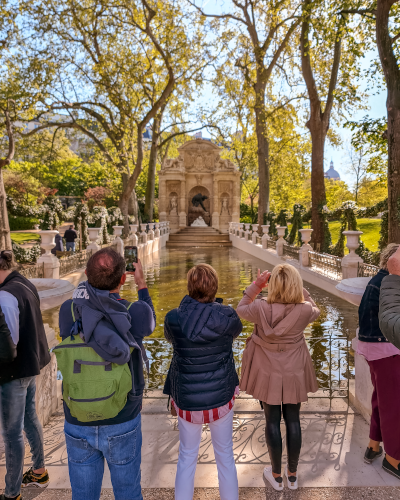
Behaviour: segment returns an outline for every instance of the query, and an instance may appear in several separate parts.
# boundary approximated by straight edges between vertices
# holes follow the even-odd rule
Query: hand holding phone
[[[138,251],[137,246],[126,246],[124,250],[124,255],[126,263],[126,271],[129,272],[135,272],[135,265],[138,261]]]

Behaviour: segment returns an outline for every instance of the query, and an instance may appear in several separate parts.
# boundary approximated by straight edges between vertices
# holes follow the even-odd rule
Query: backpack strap
[[[76,320],[74,312],[74,304],[72,300],[71,305],[71,312],[74,323],[75,323]]]
[[[127,310],[129,310],[133,303],[131,301],[127,307]]]

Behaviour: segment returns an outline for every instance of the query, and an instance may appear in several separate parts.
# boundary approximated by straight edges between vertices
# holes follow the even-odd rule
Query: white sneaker
[[[275,478],[272,474],[272,466],[270,466],[264,468],[263,476],[264,478],[264,483],[266,479],[274,489],[278,491],[282,491],[284,487],[283,482],[283,478],[281,477]]]
[[[295,476],[290,476],[288,474],[288,467],[286,464],[285,469],[285,474],[287,479],[288,487],[289,489],[294,490],[298,489],[298,480],[297,475]],[[290,479],[288,478],[292,479],[295,477],[295,481],[288,480]]]

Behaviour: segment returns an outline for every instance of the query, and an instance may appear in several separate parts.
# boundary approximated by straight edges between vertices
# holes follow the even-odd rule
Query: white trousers
[[[209,424],[211,432],[211,436],[218,472],[220,500],[239,500],[237,472],[233,452],[233,409],[223,418]],[[192,500],[194,492],[194,484],[195,474],[202,431],[202,424],[195,424],[186,421],[178,416],[179,434],[180,438],[179,455],[177,467],[177,472],[175,484],[175,500]]]

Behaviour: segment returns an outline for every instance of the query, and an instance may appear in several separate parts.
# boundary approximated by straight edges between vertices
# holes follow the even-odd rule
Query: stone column
[[[101,246],[97,244],[98,236],[99,238],[99,233],[101,228],[88,228],[88,230],[89,238],[91,242],[88,246],[86,250],[91,251],[93,255],[96,252],[101,249]]]
[[[243,227],[244,225],[243,223],[239,223],[239,237],[242,238],[244,237]]]
[[[235,222],[239,222],[240,218],[240,201],[241,197],[240,182],[240,174],[238,171],[237,176],[237,181],[236,181],[234,186],[233,187],[233,194],[232,201],[233,199],[232,216],[232,221]]]
[[[132,224],[130,225],[131,237],[132,245],[134,246],[138,246],[138,239],[137,234],[138,224]]]
[[[259,224],[253,224],[252,227],[253,232],[252,237],[252,242],[253,244],[257,244],[258,228]]]
[[[154,223],[149,223],[148,240],[153,240],[154,238]]]
[[[247,242],[249,238],[249,234],[251,234],[250,227],[251,224],[246,223],[244,224],[245,226],[244,238]]]
[[[155,223],[155,232],[154,234],[155,238],[159,238],[161,234],[160,231],[160,223]]]
[[[146,228],[147,224],[143,223],[141,223],[140,226],[141,231],[140,235],[141,239],[141,243],[145,245],[147,244],[147,237]]]
[[[267,249],[267,241],[270,239],[269,234],[268,235],[270,225],[269,224],[267,225],[263,225],[261,226],[263,231],[262,242],[262,247],[263,249]]]
[[[179,226],[182,227],[186,227],[187,225],[187,216],[186,195],[186,181],[182,180],[180,184],[180,203],[179,222]]]
[[[124,226],[113,226],[114,235],[115,235],[114,241],[114,245],[115,243],[117,248],[116,250],[123,258],[124,256],[124,244],[121,238],[122,232],[124,228]]]
[[[343,233],[347,239],[346,245],[350,252],[349,254],[343,257],[342,262],[342,273],[343,279],[356,278],[358,273],[358,266],[363,263],[362,258],[358,256],[355,252],[359,246],[359,236],[364,233],[361,231],[344,231]]]
[[[59,260],[56,256],[51,253],[51,249],[53,249],[55,245],[55,236],[59,232],[55,230],[47,230],[43,231],[38,231],[41,236],[41,248],[45,249],[45,254],[40,256],[37,261],[38,264],[43,264],[44,268],[44,278],[59,279],[59,272],[60,264]]]
[[[219,212],[220,214],[219,205],[219,198],[218,183],[218,179],[217,181],[214,177],[213,183],[212,204],[211,210],[212,212],[212,227],[215,229],[219,230]]]
[[[279,238],[276,243],[276,251],[278,256],[283,256],[283,252],[284,244],[286,243],[284,239],[285,232],[287,228],[286,226],[279,226],[281,227],[277,227],[278,236]]]
[[[167,217],[167,208],[168,203],[167,198],[167,193],[166,180],[160,178],[159,183],[159,215],[160,221],[165,221]]]
[[[299,252],[299,261],[302,267],[303,266],[309,266],[309,251],[313,250],[309,242],[311,239],[311,234],[313,231],[313,229],[300,229],[299,231],[301,234],[303,244]]]

